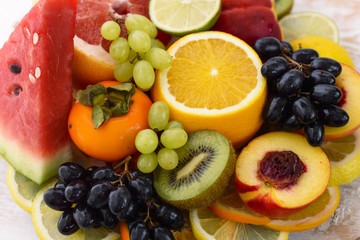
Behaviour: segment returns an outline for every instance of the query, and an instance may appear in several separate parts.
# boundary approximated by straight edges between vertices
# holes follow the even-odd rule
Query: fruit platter
[[[83,240],[254,240],[258,239],[275,240],[360,240],[360,212],[357,207],[360,200],[360,24],[360,0],[347,1],[335,0],[117,0],[13,0],[0,2],[0,200],[0,239]]]

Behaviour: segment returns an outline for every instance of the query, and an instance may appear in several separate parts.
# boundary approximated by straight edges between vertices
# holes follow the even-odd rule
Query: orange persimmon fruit
[[[99,160],[111,162],[120,160],[136,152],[135,143],[135,138],[138,132],[149,127],[147,118],[152,102],[148,96],[140,90],[136,88],[135,93],[131,98],[133,101],[128,112],[124,115],[119,117],[112,117],[108,120],[100,127],[95,130],[92,118],[92,107],[83,105],[79,102],[76,102],[71,109],[68,120],[68,129],[71,139],[79,149],[89,156]],[[109,87],[121,84],[120,82],[114,81],[103,81],[98,83],[108,87]]]

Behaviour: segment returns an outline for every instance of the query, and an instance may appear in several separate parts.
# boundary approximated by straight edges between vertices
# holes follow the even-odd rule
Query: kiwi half
[[[207,130],[201,130],[189,134],[188,141],[184,146],[176,150],[179,156],[179,164],[174,170],[165,170],[158,167],[154,174],[154,186],[160,198],[169,203],[183,209],[203,208],[210,205],[222,196],[227,187],[235,169],[235,157],[233,148],[227,139],[221,134],[215,131]]]

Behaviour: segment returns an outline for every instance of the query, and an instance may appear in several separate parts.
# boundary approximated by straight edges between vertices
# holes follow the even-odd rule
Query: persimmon
[[[116,117],[111,117],[99,127],[95,129],[92,117],[93,107],[84,105],[80,102],[76,102],[71,109],[68,120],[68,130],[72,140],[78,148],[86,154],[96,159],[109,162],[117,161],[122,159],[129,155],[133,154],[137,151],[135,147],[135,138],[138,132],[149,127],[148,122],[148,112],[152,104],[152,102],[148,96],[137,88],[135,88],[135,93],[130,98],[133,102],[129,105],[129,110],[125,115]],[[122,83],[115,81],[103,81],[98,83],[101,84],[106,88],[115,86]]]

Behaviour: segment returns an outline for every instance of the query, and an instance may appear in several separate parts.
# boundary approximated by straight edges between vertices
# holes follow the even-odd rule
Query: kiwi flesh
[[[187,143],[182,147],[176,150],[179,156],[179,164],[174,170],[165,170],[161,168],[157,168],[154,174],[154,186],[160,198],[169,203],[183,209],[205,208],[213,203],[223,195],[235,170],[235,155],[232,146],[226,138],[221,134],[215,131],[209,130],[201,130],[189,134]]]

